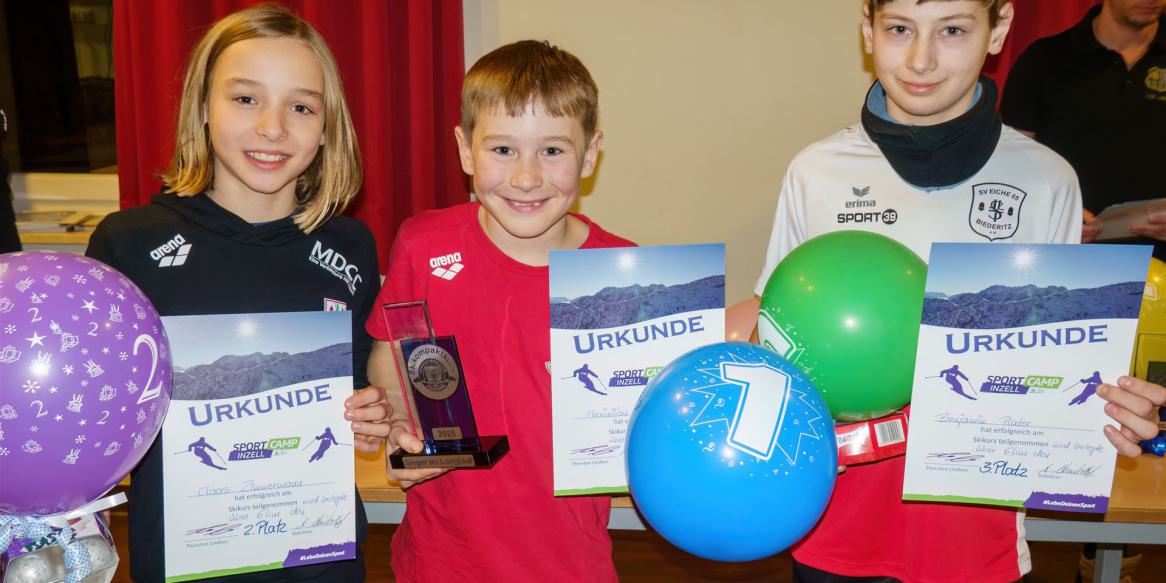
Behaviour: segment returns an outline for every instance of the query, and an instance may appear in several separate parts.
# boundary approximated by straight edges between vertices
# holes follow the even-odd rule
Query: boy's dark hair
[[[589,72],[579,59],[572,54],[545,41],[525,40],[500,47],[480,58],[467,72],[461,95],[461,128],[468,138],[472,135],[478,113],[484,108],[503,107],[509,116],[519,116],[535,101],[553,116],[568,116],[579,120],[589,140],[597,127],[598,89]]]
[[[995,26],[999,16],[1000,10],[1003,6],[1011,2],[1011,0],[978,0],[984,6],[988,13],[990,26]],[[896,0],[867,0],[872,19],[876,12],[885,5]],[[916,4],[920,4],[931,1],[945,1],[943,0],[916,0]]]

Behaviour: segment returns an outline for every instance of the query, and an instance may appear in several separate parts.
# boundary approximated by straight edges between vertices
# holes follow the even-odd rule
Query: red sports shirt
[[[907,583],[947,583],[953,581],[972,583],[996,583],[1016,581],[1030,569],[1030,559],[1023,528],[1024,514],[1008,508],[901,501],[905,455],[873,463],[850,466],[837,478],[834,492],[824,515],[813,531],[793,548],[793,557],[803,564],[834,573],[851,576],[890,576]]]
[[[523,265],[504,254],[489,240],[478,223],[479,204],[469,203],[419,214],[403,224],[392,247],[388,274],[366,328],[375,339],[389,338],[378,309],[386,303],[426,299],[436,333],[456,337],[480,435],[508,434],[511,450],[495,467],[487,470],[456,470],[408,490],[406,514],[392,541],[392,567],[401,582],[470,581],[608,582],[617,580],[607,528],[610,512],[609,497],[554,498],[552,478],[548,268]],[[581,215],[574,215],[588,224],[590,232],[582,248],[633,246],[630,242],[607,232]]]

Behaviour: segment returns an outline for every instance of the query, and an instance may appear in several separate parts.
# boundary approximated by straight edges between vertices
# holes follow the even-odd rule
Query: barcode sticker
[[[879,447],[905,442],[905,436],[902,423],[900,419],[896,418],[888,421],[872,424],[876,433],[876,439]]]
[[[839,464],[845,466],[874,462],[884,459],[905,455],[908,419],[906,412],[899,412],[886,417],[849,424],[835,426]]]

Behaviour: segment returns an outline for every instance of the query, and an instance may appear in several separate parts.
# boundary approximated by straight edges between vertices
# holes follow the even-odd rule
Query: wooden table
[[[1146,454],[1136,458],[1119,458],[1108,511],[1104,517],[1075,513],[1030,513],[1025,519],[1026,539],[1032,541],[1092,542],[1099,543],[1094,582],[1116,583],[1120,574],[1121,544],[1166,544],[1166,459]],[[374,456],[358,453],[356,461],[357,484],[363,498],[370,523],[399,523],[404,513],[406,495],[397,485],[386,480],[384,453]],[[612,529],[645,529],[644,525],[628,497],[612,497],[612,514],[608,526]]]
[[[1136,458],[1119,458],[1114,481],[1115,486],[1105,520],[1109,522],[1124,522],[1166,524],[1166,458],[1146,454]],[[1158,541],[1166,544],[1166,536]]]
[[[67,232],[23,232],[19,234],[24,251],[45,251],[66,252],[80,255],[85,253],[92,230]]]
[[[356,453],[356,482],[371,523],[399,524],[404,513],[406,495],[395,482],[388,481],[385,469],[385,460],[383,451],[376,455]],[[616,496],[612,498],[613,515],[608,528],[623,529],[645,529],[633,507],[629,496]],[[617,520],[616,513],[631,515]]]
[[[1094,515],[1071,513],[1045,513],[1031,512],[1025,520],[1026,536],[1031,541],[1097,542],[1094,583],[1115,583],[1119,580],[1122,544],[1166,544],[1166,459],[1146,454],[1135,458],[1119,457],[1108,509],[1103,519]]]
[[[93,231],[105,215],[100,213],[76,212],[72,216],[61,220],[61,228],[57,229],[41,231],[30,231],[20,230],[21,224],[17,223],[19,237],[25,249],[60,250],[83,252]]]

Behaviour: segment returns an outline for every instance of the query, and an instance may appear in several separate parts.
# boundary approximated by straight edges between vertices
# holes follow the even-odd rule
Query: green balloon
[[[758,325],[760,343],[785,356],[805,373],[822,394],[834,418],[842,420],[862,420],[881,417],[909,403],[926,279],[926,264],[907,247],[889,237],[862,231],[840,231],[812,238],[793,250],[776,268],[767,283],[762,299]]]

